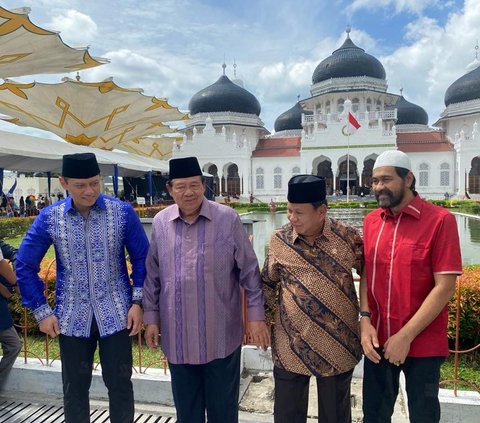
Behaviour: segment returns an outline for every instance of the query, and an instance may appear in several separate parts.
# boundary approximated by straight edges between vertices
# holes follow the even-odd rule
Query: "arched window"
[[[337,100],[337,111],[338,113],[342,113],[344,109],[344,99],[341,98]]]
[[[443,186],[449,186],[450,184],[450,165],[445,162],[440,165],[440,185]]]
[[[429,184],[429,165],[425,163],[421,163],[419,166],[419,186],[428,186]]]
[[[264,172],[263,168],[257,168],[256,171],[256,189],[264,189]]]
[[[359,100],[358,98],[354,98],[352,101],[352,110],[353,112],[357,112],[359,109]]]
[[[325,110],[325,114],[327,114],[331,113],[331,111],[330,100],[328,100],[327,102],[326,100]]]
[[[367,112],[372,111],[372,101],[369,97],[366,102],[366,108]]]
[[[292,170],[292,177],[296,175],[300,174],[300,168],[297,166],[295,166]]]
[[[274,189],[281,189],[282,187],[282,170],[280,167],[276,167],[274,170]]]

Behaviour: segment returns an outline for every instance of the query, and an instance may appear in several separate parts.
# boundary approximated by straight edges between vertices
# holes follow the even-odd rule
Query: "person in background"
[[[3,353],[0,363],[0,390],[2,390],[8,375],[21,349],[22,344],[14,325],[11,315],[8,308],[8,299],[12,296],[17,287],[16,278],[13,270],[8,260],[14,265],[16,256],[17,250],[0,239],[0,343]]]
[[[168,361],[172,380],[172,387],[178,421],[182,423],[204,423],[206,411],[209,423],[238,423],[241,343],[243,336],[241,287],[246,293],[249,342],[266,349],[270,342],[267,328],[264,319],[264,304],[258,264],[252,245],[238,215],[233,209],[205,199],[205,184],[199,164],[195,156],[178,159],[171,159],[167,188],[176,203],[156,214],[153,222],[151,244],[147,261],[147,276],[144,289],[144,305],[145,339],[149,347],[157,348],[160,335],[162,349]]]
[[[439,389],[440,365],[449,352],[447,333],[447,305],[454,292],[456,279],[462,272],[462,265],[457,225],[454,216],[445,209],[432,204],[422,199],[415,190],[415,181],[409,157],[401,151],[391,150],[379,155],[373,167],[372,186],[379,208],[367,215],[364,221],[365,276],[361,280],[360,288],[361,314],[360,322],[362,345],[365,354],[363,388],[363,401],[364,423],[379,423],[390,422],[398,392],[400,371],[405,375],[410,423],[438,423],[440,419]]]
[[[134,398],[131,380],[132,370],[132,349],[130,336],[138,334],[142,324],[142,297],[148,241],[138,216],[130,205],[117,199],[101,194],[100,170],[95,155],[91,153],[64,155],[60,184],[70,195],[65,199],[43,208],[28,231],[20,246],[17,258],[17,277],[24,305],[32,310],[42,332],[52,337],[59,336],[63,386],[65,423],[90,423],[89,392],[92,376],[94,353],[98,345],[103,379],[108,390],[111,423],[132,423],[134,415]],[[44,286],[38,275],[43,257],[52,244],[55,248],[57,272],[55,293],[56,299],[55,310],[51,309],[44,295]],[[133,271],[129,277],[126,259],[127,250]]]
[[[363,244],[359,231],[343,222],[328,217],[325,179],[315,175],[297,175],[289,179],[287,213],[289,222],[272,235],[268,253],[262,273],[267,315],[273,323],[272,345],[275,387],[274,418],[275,423],[306,423],[310,376],[316,377],[318,397],[318,421],[324,423],[350,423],[351,419],[350,386],[354,368],[361,358],[361,349],[358,322],[359,307],[352,274],[352,267],[360,274],[363,268]]]

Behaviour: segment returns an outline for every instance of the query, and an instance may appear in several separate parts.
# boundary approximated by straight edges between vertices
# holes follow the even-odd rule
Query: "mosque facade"
[[[197,156],[204,172],[213,175],[215,194],[248,197],[252,195],[261,201],[285,201],[288,179],[299,173],[315,174],[325,177],[328,193],[335,195],[347,194],[365,195],[370,191],[373,164],[377,156],[386,150],[398,149],[408,154],[411,159],[418,193],[428,198],[444,198],[446,193],[459,199],[480,193],[480,135],[478,125],[480,114],[480,61],[476,60],[470,65],[467,73],[452,84],[445,92],[445,109],[432,128],[428,126],[428,116],[423,108],[406,100],[403,95],[388,93],[385,69],[379,61],[354,44],[347,29],[345,43],[317,66],[312,76],[311,96],[298,102],[276,119],[274,133],[270,135],[260,118],[261,107],[255,96],[243,88],[241,81],[231,80],[224,74],[213,84],[201,90],[192,97],[189,104],[191,118],[184,131],[183,142],[174,143],[172,157]],[[351,135],[347,128],[347,120],[350,112],[361,126]]]

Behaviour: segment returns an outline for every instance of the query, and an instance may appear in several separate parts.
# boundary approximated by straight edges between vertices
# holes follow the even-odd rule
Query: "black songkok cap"
[[[326,197],[326,189],[325,180],[323,177],[307,174],[305,175],[297,175],[292,177],[289,181],[287,198],[290,203],[311,203],[323,201]]]
[[[171,159],[169,162],[169,174],[170,180],[177,178],[186,178],[196,176],[202,176],[202,172],[196,157],[187,157],[185,158]]]
[[[72,178],[85,179],[93,177],[100,174],[100,169],[97,162],[95,154],[91,153],[78,153],[65,155],[63,157],[62,176],[65,177]]]

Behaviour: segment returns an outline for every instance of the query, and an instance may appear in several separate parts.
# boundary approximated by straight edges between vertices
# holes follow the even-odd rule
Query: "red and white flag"
[[[347,129],[348,133],[351,135],[353,135],[360,127],[361,126],[354,116],[349,112],[348,116]]]

